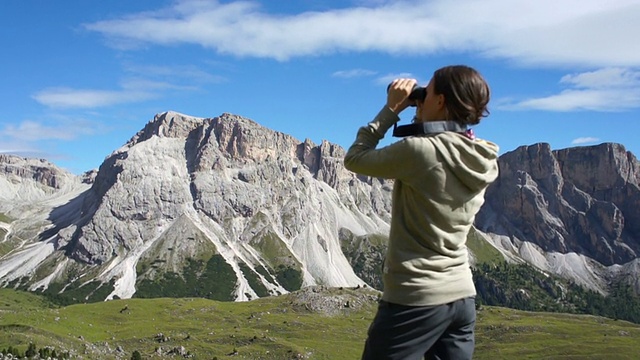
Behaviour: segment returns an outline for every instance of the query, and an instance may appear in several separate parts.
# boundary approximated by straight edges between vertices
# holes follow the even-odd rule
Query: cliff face
[[[635,271],[640,263],[638,256],[640,236],[638,229],[638,219],[640,208],[636,205],[640,198],[638,168],[638,162],[634,155],[628,152],[620,144],[605,144],[587,147],[578,147],[552,151],[547,143],[521,147],[499,157],[500,177],[487,191],[485,204],[476,220],[476,226],[487,234],[486,238],[508,258],[514,261],[525,261],[544,271],[564,277],[595,291],[606,293],[611,285],[621,281],[630,285],[640,294],[640,279]]]
[[[537,244],[546,252],[573,253],[585,255],[605,265],[624,264],[637,258],[640,253],[640,172],[637,159],[619,144],[607,144],[591,147],[581,147],[552,151],[547,143],[521,147],[500,157],[500,176],[487,192],[485,206],[478,217],[477,225],[482,230]]]

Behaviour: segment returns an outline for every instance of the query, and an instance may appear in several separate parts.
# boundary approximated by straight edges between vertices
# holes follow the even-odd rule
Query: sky
[[[395,78],[414,78],[426,86],[434,71],[443,66],[458,64],[470,65],[482,74],[491,88],[490,116],[473,129],[478,137],[498,143],[501,155],[520,146],[545,142],[555,149],[615,142],[640,157],[640,54],[640,0],[426,0],[422,1],[342,0],[215,1],[211,0],[60,0],[1,0],[0,5],[0,47],[0,153],[45,159],[76,174],[98,168],[104,159],[127,142],[157,114],[170,111],[207,119],[227,112],[249,118],[265,127],[319,144],[323,139],[348,149],[359,127],[369,122],[386,103],[386,85]],[[401,114],[400,125],[410,122],[413,114],[410,109]],[[397,141],[388,134],[381,146]]]

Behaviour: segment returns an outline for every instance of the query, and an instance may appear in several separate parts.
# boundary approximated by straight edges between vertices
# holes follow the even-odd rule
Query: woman
[[[475,138],[467,126],[477,124],[488,115],[487,106],[490,96],[489,87],[478,71],[466,66],[449,66],[436,70],[426,89],[426,97],[414,101],[409,97],[417,82],[412,79],[397,79],[389,87],[386,104],[371,123],[359,129],[356,139],[343,160],[347,169],[368,176],[395,179],[392,200],[392,214],[388,248],[383,271],[384,291],[376,315],[370,327],[362,359],[472,359],[474,347],[475,307],[475,291],[465,242],[475,217],[483,203],[485,190],[498,176],[498,147],[493,143]],[[386,147],[375,149],[389,128],[399,120],[398,115],[409,106],[416,106],[415,122],[425,125],[421,134],[407,137]]]

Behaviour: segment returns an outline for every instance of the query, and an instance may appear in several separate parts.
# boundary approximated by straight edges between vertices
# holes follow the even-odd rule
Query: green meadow
[[[375,312],[377,293],[368,289],[349,289],[323,288],[313,297],[297,296],[298,292],[281,296],[263,298],[248,302],[224,302],[195,298],[127,299],[59,307],[34,294],[0,288],[0,351],[11,346],[24,352],[31,343],[40,348],[55,349],[58,353],[67,352],[74,358],[93,359],[131,359],[134,352],[139,352],[142,359],[166,358],[225,359],[359,359],[367,328]],[[478,311],[476,359],[637,359],[640,353],[640,325],[623,321],[585,315],[527,312],[505,308],[484,306]]]

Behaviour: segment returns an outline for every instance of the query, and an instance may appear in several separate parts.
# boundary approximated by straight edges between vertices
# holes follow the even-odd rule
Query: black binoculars
[[[427,89],[426,87],[422,87],[416,84],[407,98],[413,102],[409,105],[411,106],[415,106],[418,104],[416,103],[421,103],[425,100],[427,93]],[[391,85],[390,83],[387,87],[387,93],[389,90]]]

